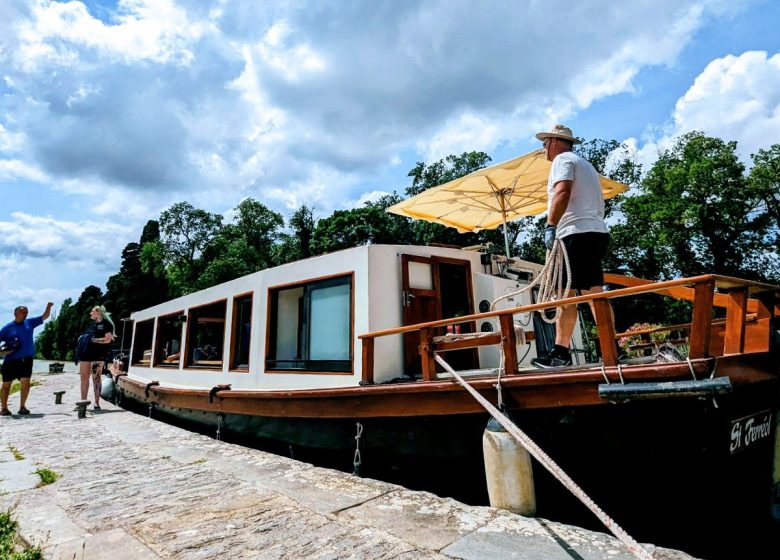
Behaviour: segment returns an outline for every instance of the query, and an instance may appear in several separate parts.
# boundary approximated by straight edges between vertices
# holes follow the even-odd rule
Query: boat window
[[[221,368],[223,364],[223,352],[225,328],[226,300],[190,309],[187,321],[187,367],[196,368]]]
[[[136,323],[133,344],[132,364],[135,365],[148,367],[151,365],[154,322],[154,318]]]
[[[249,354],[251,335],[252,294],[246,296],[236,297],[233,302],[233,323],[231,357],[231,369],[245,370],[249,368]]]
[[[161,367],[178,367],[180,363],[183,317],[180,311],[170,315],[159,317],[156,334],[156,340],[154,360],[154,365]]]
[[[352,372],[352,366],[352,294],[352,275],[311,282],[307,284],[270,290],[270,328],[265,370],[280,370],[318,372]]]

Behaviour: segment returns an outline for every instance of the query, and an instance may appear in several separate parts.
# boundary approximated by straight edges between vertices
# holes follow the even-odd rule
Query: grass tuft
[[[13,455],[15,459],[15,460],[20,461],[25,459],[25,456],[15,447],[11,445],[8,446],[8,447],[10,451]]]
[[[20,384],[19,380],[14,380],[11,385],[10,394],[12,395],[18,392],[20,392],[21,388],[21,384]],[[41,385],[41,382],[32,380],[30,385],[33,387]],[[2,560],[1,557],[0,560]]]
[[[52,483],[59,479],[61,475],[50,469],[46,468],[39,468],[34,472],[40,477],[41,481],[38,486],[41,487]]]
[[[14,518],[14,506],[4,511],[0,512],[0,560],[43,560],[44,556],[41,547],[17,547],[18,522]]]

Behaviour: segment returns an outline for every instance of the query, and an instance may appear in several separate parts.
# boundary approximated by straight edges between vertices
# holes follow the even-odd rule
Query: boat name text
[[[730,450],[732,454],[746,449],[765,439],[770,437],[772,430],[772,415],[771,410],[766,410],[755,414],[732,421],[731,429]]]

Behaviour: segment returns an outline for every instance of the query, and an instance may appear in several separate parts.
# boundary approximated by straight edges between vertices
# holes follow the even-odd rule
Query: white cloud
[[[670,64],[708,18],[724,14],[723,3],[700,1],[682,5],[672,0],[624,5],[606,1],[574,5],[563,1],[485,6],[440,0],[341,5],[284,3],[258,6],[254,3],[122,0],[115,9],[101,7],[101,19],[80,1],[58,2],[38,0],[30,7],[9,11],[10,23],[0,25],[11,37],[0,41],[10,65],[5,79],[9,92],[0,105],[12,117],[3,130],[28,138],[29,147],[19,159],[58,182],[97,182],[110,187],[144,190],[146,196],[165,201],[172,192],[222,200],[232,191],[232,202],[254,193],[286,208],[312,193],[326,191],[330,206],[354,199],[370,174],[412,150],[428,160],[469,149],[489,150],[529,138],[536,128],[567,118],[605,96],[632,90],[634,77],[645,66]],[[550,42],[549,29],[567,39]],[[598,19],[598,27],[581,24]]]
[[[209,30],[208,22],[191,22],[185,11],[170,0],[120,0],[115,17],[116,23],[109,25],[91,15],[84,4],[78,1],[56,2],[38,0],[32,7],[32,18],[21,25],[18,36],[20,41],[16,61],[23,68],[30,71],[42,64],[69,65],[76,64],[81,58],[76,47],[83,46],[99,50],[127,61],[140,60],[149,60],[160,63],[190,64],[194,56],[189,45]]]
[[[659,153],[672,147],[676,137],[692,131],[700,131],[708,135],[721,138],[726,141],[737,140],[739,156],[747,163],[751,153],[767,148],[780,140],[780,53],[769,56],[765,51],[749,51],[739,55],[730,55],[711,61],[696,78],[691,86],[676,103],[674,111],[668,124],[649,130],[641,142],[633,138],[626,141],[637,148],[638,159],[646,169],[657,159]]]
[[[75,262],[83,264],[103,266],[110,263],[115,265],[131,229],[127,226],[110,221],[98,221],[86,220],[82,222],[65,221],[46,216],[35,216],[22,212],[12,212],[10,221],[0,221],[0,252],[6,255],[25,255],[31,257],[55,257],[61,262]]]
[[[37,182],[43,182],[49,180],[45,173],[31,165],[23,161],[16,159],[0,159],[0,181],[15,181],[21,179]]]
[[[344,206],[345,209],[353,209],[362,207],[369,202],[375,202],[385,196],[393,194],[386,191],[376,190],[374,191],[364,192],[355,200],[346,202]]]
[[[780,140],[780,52],[770,56],[765,51],[750,51],[737,56],[730,55],[710,62],[691,87],[675,104],[674,121],[677,133],[699,130],[726,140],[738,140],[742,154],[747,155]]]

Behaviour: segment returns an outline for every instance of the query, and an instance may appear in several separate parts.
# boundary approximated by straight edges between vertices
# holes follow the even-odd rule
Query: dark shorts
[[[603,285],[604,281],[603,275],[602,260],[606,254],[609,240],[609,234],[598,232],[585,232],[568,236],[561,239],[567,251],[572,275],[571,288],[577,290],[590,289],[594,287]]]
[[[2,382],[10,382],[16,379],[30,378],[32,374],[33,364],[33,357],[26,357],[24,358],[9,360],[4,360],[0,369],[2,370]]]

